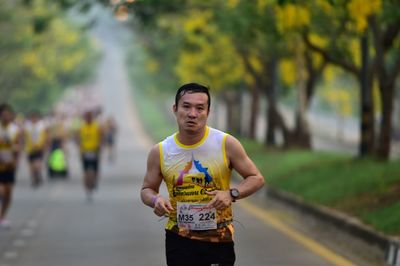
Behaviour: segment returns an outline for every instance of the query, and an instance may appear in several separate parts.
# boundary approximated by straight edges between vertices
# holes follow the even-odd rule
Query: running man
[[[117,132],[117,126],[116,122],[112,116],[109,116],[105,121],[103,126],[104,130],[104,142],[106,153],[107,151],[109,161],[112,162],[115,160],[115,140]]]
[[[49,122],[49,152],[47,160],[47,165],[48,175],[51,180],[57,177],[67,178],[69,176],[68,165],[68,154],[67,143],[69,139],[70,135],[66,123],[66,117],[64,113],[60,113],[54,112]]]
[[[41,184],[43,180],[42,176],[43,164],[43,158],[45,150],[47,150],[48,142],[48,130],[46,125],[43,119],[41,119],[40,115],[37,111],[30,112],[29,118],[25,126],[25,142],[29,165],[30,166],[31,182],[32,187],[37,187]]]
[[[14,117],[13,108],[9,105],[4,103],[0,105],[0,227],[7,228],[10,226],[10,222],[6,219],[6,215],[11,205],[13,188],[15,181],[16,168],[21,147],[20,143],[21,137],[21,132],[18,127],[13,121]]]
[[[99,124],[95,119],[93,113],[89,111],[84,113],[83,118],[82,124],[80,127],[78,135],[78,142],[80,149],[84,173],[84,185],[86,192],[88,201],[92,201],[92,196],[93,190],[97,187],[100,158],[100,152],[102,136],[102,132],[101,128]]]
[[[154,213],[158,216],[168,216],[169,220],[166,225],[166,258],[168,266],[189,265],[234,265],[235,257],[233,238],[234,229],[232,224],[233,218],[231,204],[252,194],[262,187],[264,183],[264,178],[247,154],[239,141],[234,137],[216,129],[207,126],[211,100],[208,88],[202,85],[194,83],[184,84],[177,92],[173,111],[177,119],[178,132],[153,147],[148,155],[147,170],[141,191],[141,196],[143,203],[152,208]],[[244,179],[238,184],[231,187],[230,182],[232,170],[236,170]],[[166,197],[159,194],[159,187],[164,179],[170,196]]]

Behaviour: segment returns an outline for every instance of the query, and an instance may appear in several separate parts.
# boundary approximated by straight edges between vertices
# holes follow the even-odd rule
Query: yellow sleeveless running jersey
[[[225,146],[227,134],[214,128],[206,127],[206,131],[204,136],[198,143],[188,146],[179,142],[176,134],[168,137],[163,141],[159,143],[161,171],[168,189],[170,200],[174,210],[170,215],[165,228],[187,238],[213,242],[233,242],[232,208],[229,207],[222,211],[204,212],[204,207],[213,197],[206,194],[205,191],[222,190],[229,190],[230,186],[231,171],[225,150]]]
[[[26,148],[27,152],[31,152],[37,150],[42,150],[44,147],[46,139],[46,127],[43,121],[40,121],[36,123],[28,123],[26,126],[26,132],[25,136],[26,144]]]
[[[100,147],[101,141],[100,127],[98,123],[97,122],[93,122],[90,124],[83,122],[80,128],[79,134],[80,140],[80,148],[81,152],[93,152],[97,151]]]
[[[14,160],[13,158],[14,154],[13,154],[16,149],[16,145],[19,128],[14,124],[12,123],[4,127],[0,123],[0,172],[9,170],[9,168],[8,164]]]

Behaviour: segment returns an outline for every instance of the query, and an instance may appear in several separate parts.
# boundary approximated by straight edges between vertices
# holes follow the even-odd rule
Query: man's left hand
[[[215,196],[214,197],[208,204],[207,207],[210,208],[214,208],[218,210],[222,210],[230,206],[232,202],[232,199],[229,191],[225,191],[215,190],[216,191],[206,192],[206,193],[211,196]]]

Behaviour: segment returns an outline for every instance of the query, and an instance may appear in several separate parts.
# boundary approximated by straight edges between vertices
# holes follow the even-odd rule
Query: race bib
[[[215,208],[206,208],[207,204],[195,204],[191,203],[177,202],[177,220],[179,228],[184,228],[190,230],[206,230],[217,229],[217,214]]]

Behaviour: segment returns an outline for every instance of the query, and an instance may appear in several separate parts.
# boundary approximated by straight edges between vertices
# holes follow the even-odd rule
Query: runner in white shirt
[[[7,212],[11,204],[13,187],[15,182],[15,173],[20,147],[21,133],[18,127],[13,123],[14,115],[11,106],[7,104],[0,104],[0,196],[1,200],[0,211],[0,228],[7,228],[10,226],[10,222],[6,218]]]
[[[47,148],[48,144],[48,129],[44,120],[42,120],[39,113],[34,111],[29,115],[29,119],[25,125],[25,146],[29,162],[32,186],[35,187],[39,186],[42,182],[43,160],[44,153]]]

